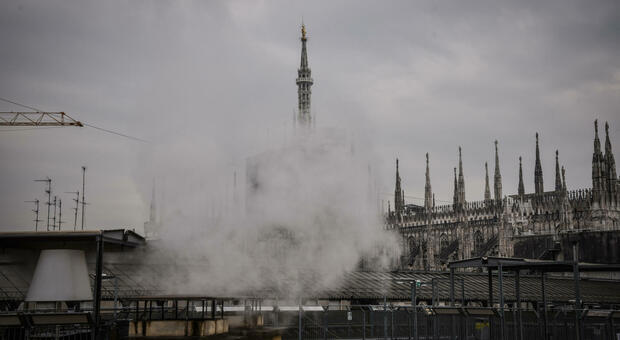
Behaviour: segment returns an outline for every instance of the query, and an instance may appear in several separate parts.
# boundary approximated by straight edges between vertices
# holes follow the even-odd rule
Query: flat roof
[[[352,272],[344,273],[341,281],[332,285],[324,286],[309,277],[301,281],[284,284],[276,282],[266,282],[263,289],[229,292],[220,294],[214,291],[194,292],[180,288],[178,294],[171,294],[169,281],[180,278],[170,278],[170,264],[163,263],[159,264],[137,263],[126,261],[106,263],[104,255],[104,274],[115,278],[102,280],[102,297],[106,300],[113,300],[116,293],[120,299],[136,300],[183,299],[197,300],[213,298],[226,299],[231,296],[237,298],[285,298],[299,295],[295,288],[302,287],[304,298],[339,300],[383,299],[409,301],[411,294],[411,281],[420,280],[422,285],[417,292],[419,299],[431,300],[433,295],[432,282],[435,281],[437,296],[441,299],[449,299],[450,283],[450,272]],[[0,301],[9,300],[23,300],[29,286],[29,278],[20,271],[23,263],[0,263]],[[620,281],[580,278],[581,296],[585,303],[620,304]],[[456,299],[461,301],[461,279],[465,289],[465,299],[469,301],[486,301],[488,297],[488,279],[486,273],[456,272],[455,292]],[[546,280],[545,290],[549,303],[568,303],[575,297],[573,278],[550,276]],[[522,301],[540,301],[542,295],[540,275],[521,275],[520,280]],[[504,276],[503,287],[505,302],[515,301],[515,276],[508,273]],[[493,274],[493,295],[497,301],[499,294],[497,275]],[[187,270],[190,272],[208,272],[207,265],[196,265]],[[90,272],[94,272],[94,263],[88,263]],[[179,275],[184,274],[181,267]]]
[[[501,265],[504,270],[532,270],[546,272],[573,272],[574,261],[556,261],[529,259],[506,257],[489,257],[479,257],[453,261],[448,264],[448,268],[482,268],[497,269]],[[578,268],[580,272],[620,272],[620,264],[607,264],[585,263],[578,263]]]
[[[0,232],[0,248],[27,249],[40,249],[59,248],[82,249],[92,249],[98,235],[103,235],[104,250],[117,250],[125,247],[134,248],[145,244],[145,238],[131,230],[125,229],[112,229],[110,230],[95,230],[73,231],[30,231],[8,232]]]

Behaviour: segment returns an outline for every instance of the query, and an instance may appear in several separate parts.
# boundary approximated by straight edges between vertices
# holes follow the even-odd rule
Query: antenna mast
[[[46,203],[47,205],[47,216],[46,221],[47,219],[46,226],[48,232],[49,230],[50,213],[51,201],[51,192],[52,192],[51,188],[51,184],[52,180],[48,177],[46,179],[38,180],[33,180],[36,182],[46,182],[47,184],[47,188],[45,191],[48,197],[48,199]]]
[[[54,200],[53,202],[54,208],[53,217],[52,230],[55,230],[56,226],[56,216],[57,200],[57,196],[54,196]]]
[[[58,225],[57,223],[59,232],[61,230],[61,226],[63,222],[62,219],[62,201],[60,198],[58,201],[59,208],[59,212]]]
[[[76,231],[77,222],[77,218],[79,206],[79,191],[75,191],[77,192],[64,192],[70,194],[75,194],[76,196],[76,198],[72,199],[76,204],[75,208],[72,208],[73,211],[74,209],[74,231]]]
[[[34,218],[35,226],[35,231],[38,231],[38,222],[42,220],[39,220],[39,201],[40,200],[36,199],[32,201],[24,201],[27,203],[35,203],[35,209],[32,209],[32,210],[35,214],[35,220]]]
[[[84,230],[85,209],[86,202],[85,201],[85,178],[86,166],[82,166],[82,203],[81,201],[82,207],[81,226],[82,230]]]

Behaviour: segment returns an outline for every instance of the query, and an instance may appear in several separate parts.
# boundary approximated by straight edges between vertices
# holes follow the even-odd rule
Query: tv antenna
[[[82,230],[84,230],[85,210],[85,205],[88,204],[85,200],[85,180],[86,166],[82,166],[82,202],[81,200],[82,207],[81,226]]]
[[[58,199],[58,202],[59,216],[57,224],[59,232],[61,230],[61,226],[63,222],[62,219],[62,200],[60,199]]]
[[[76,198],[72,199],[75,203],[76,204],[75,208],[71,208],[74,212],[74,231],[76,231],[77,221],[78,212],[79,206],[79,191],[74,191],[76,192],[66,192],[64,193],[71,194],[75,194],[76,196]]]
[[[51,203],[51,192],[52,192],[51,188],[51,184],[52,180],[48,177],[46,179],[36,180],[33,181],[38,182],[45,182],[47,183],[47,187],[45,191],[48,197],[48,199],[46,203],[47,207],[47,216],[46,221],[47,219],[46,226],[48,232],[49,230],[50,213]]]
[[[57,200],[57,196],[54,196],[54,200],[53,203],[54,207],[53,216],[52,230],[55,230],[56,226],[56,218]]]
[[[40,220],[39,219],[39,199],[34,199],[36,200],[29,201],[25,201],[25,203],[35,203],[35,209],[32,209],[32,210],[35,214],[35,220],[34,218],[35,226],[35,231],[38,231],[38,222],[42,221]]]

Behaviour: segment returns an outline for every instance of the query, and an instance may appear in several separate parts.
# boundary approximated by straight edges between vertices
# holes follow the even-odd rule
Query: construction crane
[[[39,111],[35,112],[0,112],[0,126],[56,126],[71,126],[84,127],[83,123],[72,118],[63,112],[44,112]]]
[[[148,141],[115,131],[107,129],[90,124],[78,121],[69,116],[64,112],[47,112],[31,106],[26,105],[4,98],[0,97],[0,101],[1,101],[16,105],[33,111],[27,112],[0,112],[0,127],[17,127],[21,126],[32,127],[62,127],[64,126],[89,127],[108,133],[142,142],[149,143]]]

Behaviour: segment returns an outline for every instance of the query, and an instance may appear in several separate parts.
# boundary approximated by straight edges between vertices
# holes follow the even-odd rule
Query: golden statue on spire
[[[306,39],[306,33],[305,24],[302,23],[301,31],[302,35],[302,39]]]

